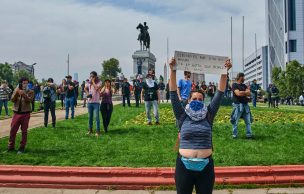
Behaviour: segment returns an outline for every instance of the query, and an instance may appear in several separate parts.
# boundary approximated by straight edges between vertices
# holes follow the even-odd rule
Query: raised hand
[[[224,65],[228,72],[231,68],[232,66],[231,60],[229,59],[227,59]]]
[[[169,64],[171,70],[174,71],[175,71],[174,68],[174,67],[176,64],[176,60],[173,58],[172,58]]]

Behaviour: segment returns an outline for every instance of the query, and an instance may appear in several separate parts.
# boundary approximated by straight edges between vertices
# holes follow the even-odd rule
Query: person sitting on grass
[[[25,147],[27,142],[27,132],[29,124],[29,122],[32,110],[31,104],[33,100],[34,96],[34,91],[29,89],[28,86],[29,80],[26,78],[22,78],[19,80],[19,84],[18,86],[13,93],[11,101],[14,103],[13,108],[14,115],[13,116],[11,124],[10,137],[9,136],[8,150],[9,152],[14,151],[15,151],[15,142],[17,131],[18,131],[20,126],[21,126],[22,136],[19,148],[17,154],[21,154],[25,151]]]
[[[179,97],[177,93],[176,76],[176,70],[173,69],[176,64],[175,58],[170,63],[170,94],[173,111],[178,123],[180,144],[179,145],[179,152],[176,160],[175,177],[175,181],[177,192],[177,194],[192,194],[193,188],[195,185],[196,193],[201,194],[210,194],[212,193],[215,180],[214,167],[212,156],[212,128],[214,119],[219,109],[222,98],[223,98],[227,80],[227,74],[221,75],[219,87],[214,97],[208,106],[204,106],[204,94],[200,91],[195,91],[190,94],[187,104],[184,109],[179,100]],[[225,64],[227,71],[232,67],[230,60],[227,60]]]
[[[147,78],[146,82],[143,83],[143,85],[141,95],[141,99],[144,99],[145,103],[146,116],[147,116],[148,123],[146,124],[151,125],[152,125],[151,110],[151,106],[153,106],[153,110],[155,119],[155,124],[157,125],[161,124],[159,122],[159,118],[158,105],[160,102],[160,96],[159,89],[157,84],[153,79],[153,74],[147,74],[146,78]]]

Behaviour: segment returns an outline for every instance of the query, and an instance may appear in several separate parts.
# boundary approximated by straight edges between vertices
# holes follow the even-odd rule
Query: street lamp
[[[31,72],[34,77],[34,66],[38,63],[34,63],[33,65],[32,63],[32,71]]]

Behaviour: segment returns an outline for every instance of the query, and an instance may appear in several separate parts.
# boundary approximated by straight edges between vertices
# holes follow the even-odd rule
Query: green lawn
[[[129,108],[124,108],[119,105],[114,107],[114,111],[108,134],[104,134],[99,138],[86,135],[87,129],[87,115],[79,116],[73,121],[69,120],[59,122],[56,129],[42,127],[31,130],[28,135],[28,145],[26,149],[26,153],[22,155],[16,155],[16,153],[2,153],[6,148],[7,142],[7,138],[0,139],[0,164],[7,164],[50,165],[63,166],[116,166],[139,167],[173,167],[175,164],[176,154],[175,145],[177,133],[170,104],[163,104],[160,111],[161,119],[161,126],[152,125],[148,127],[145,123],[144,112],[144,107],[138,108],[133,107]],[[229,122],[229,116],[231,111],[231,107],[222,107],[220,110],[213,128],[214,157],[216,166],[249,165],[301,164],[304,164],[303,138],[304,136],[304,113],[303,109],[275,109],[261,108],[251,109],[256,120],[252,126],[256,140],[246,140],[244,129],[245,127],[242,121],[240,125],[240,137],[235,140],[231,138],[231,125]],[[18,135],[17,144],[20,140],[20,135]]]

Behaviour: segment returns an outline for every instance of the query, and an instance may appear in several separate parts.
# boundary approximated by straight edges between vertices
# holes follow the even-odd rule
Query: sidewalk
[[[0,188],[0,194],[55,194],[176,194],[176,191],[150,191],[140,190],[136,191],[132,190],[79,190],[57,189],[36,189],[28,188],[30,189],[20,188]],[[216,190],[212,193],[214,194],[304,194],[304,188],[272,188],[270,189],[250,189],[228,190]]]
[[[30,122],[29,125],[29,129],[30,129],[42,126],[44,125],[44,115],[43,110],[42,112],[34,113],[31,114]],[[6,137],[9,136],[10,130],[10,126],[12,119],[13,118],[10,118],[6,119],[0,120],[0,138]],[[83,108],[82,105],[80,105],[75,108],[75,117],[81,115],[86,114],[87,112],[87,107]],[[56,112],[56,118],[57,122],[61,120],[65,120],[65,110],[57,109]],[[119,101],[113,101],[113,103],[114,105],[122,103]],[[51,124],[51,116],[49,113],[49,124]],[[20,131],[21,130],[17,131],[20,132]]]

